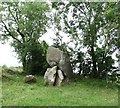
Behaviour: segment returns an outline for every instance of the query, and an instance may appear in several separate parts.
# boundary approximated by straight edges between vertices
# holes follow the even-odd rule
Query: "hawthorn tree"
[[[48,5],[46,3],[42,2],[10,2],[3,2],[5,3],[1,3],[2,10],[1,8],[2,17],[1,24],[0,22],[2,29],[2,33],[0,39],[3,41],[8,40],[8,41],[13,48],[14,46],[15,51],[18,55],[19,60],[22,62],[24,71],[28,73],[38,73],[33,70],[39,71],[37,72],[43,71],[46,66],[46,54],[47,46],[48,46],[46,42],[40,42],[39,39],[46,31],[47,24],[48,18],[46,13],[49,11]],[[32,61],[35,63],[30,63]],[[36,64],[36,66],[34,65],[32,64]],[[34,57],[35,55],[36,57],[36,58]],[[29,66],[29,70],[28,68]]]

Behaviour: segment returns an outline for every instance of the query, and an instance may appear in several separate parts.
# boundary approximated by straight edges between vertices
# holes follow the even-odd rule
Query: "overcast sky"
[[[0,42],[0,65],[4,65],[4,64],[8,66],[18,66],[22,64],[18,62],[17,58],[16,53],[12,52],[13,51],[13,47],[12,49],[9,44],[1,44]]]

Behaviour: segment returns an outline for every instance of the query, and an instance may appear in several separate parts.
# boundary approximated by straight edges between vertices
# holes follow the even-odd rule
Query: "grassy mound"
[[[103,81],[98,80],[86,79],[80,79],[79,81],[68,83],[70,84],[64,84],[64,85],[60,87],[44,86],[44,82],[43,77],[37,76],[37,83],[32,84],[28,84],[24,83],[24,76],[20,75],[13,75],[13,80],[6,81],[8,80],[3,80],[2,85],[3,96],[2,99],[3,106],[117,106],[118,104],[118,91],[117,87],[113,84],[108,84]]]

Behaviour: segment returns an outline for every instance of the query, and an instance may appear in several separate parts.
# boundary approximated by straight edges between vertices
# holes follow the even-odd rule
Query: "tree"
[[[24,71],[28,72],[27,66],[28,68],[30,65],[28,66],[29,62],[28,64],[29,61],[40,62],[39,64],[44,65],[45,61],[46,61],[44,56],[44,58],[42,58],[42,53],[43,55],[46,53],[44,53],[46,49],[46,45],[41,42],[39,42],[39,38],[46,32],[46,29],[48,18],[46,13],[49,11],[48,5],[46,3],[40,2],[39,3],[35,2],[12,2],[10,3],[8,2],[0,4],[2,5],[2,11],[0,12],[3,12],[2,17],[2,21],[1,25],[3,28],[2,33],[1,40],[7,40],[11,41],[11,46],[14,47],[15,51],[17,53],[20,60],[22,62]],[[33,56],[40,56],[38,61],[36,61],[37,59]],[[29,58],[32,57],[32,60]],[[41,55],[37,55],[37,53],[39,54]],[[41,70],[42,72],[42,67]],[[44,44],[45,46],[43,46]],[[45,49],[43,48],[45,47]],[[34,52],[36,53],[33,53]],[[43,59],[40,59],[41,58]]]
[[[111,55],[117,48],[117,42],[118,36],[117,34],[118,30],[118,26],[117,13],[113,13],[116,9],[116,7],[117,3],[102,3],[74,2],[66,2],[68,3],[63,2],[55,3],[54,1],[53,6],[53,8],[56,9],[57,19],[56,17],[58,25],[56,27],[57,29],[62,31],[68,34],[75,45],[75,46],[71,51],[77,50],[76,51],[76,54],[79,56],[80,53],[77,53],[78,52],[82,51],[85,48],[87,48],[87,51],[85,52],[84,53],[85,58],[83,59],[88,59],[91,65],[90,66],[89,73],[90,71],[90,76],[94,78],[100,78],[101,74],[105,72],[107,73],[107,71],[102,72],[104,71],[102,70],[109,70],[112,68],[113,62]],[[61,23],[60,23],[63,19],[64,21],[64,26],[61,26]],[[80,59],[83,57],[79,58],[78,57],[77,61],[81,61],[81,60]],[[106,64],[107,61],[111,61],[107,63]],[[106,67],[102,67],[105,65],[106,65]],[[109,68],[109,69],[106,68],[110,67]]]
[[[27,57],[26,61],[26,65],[27,75],[28,73],[33,74],[39,74],[43,75],[46,70],[46,69],[48,66],[48,64],[46,60],[46,55],[48,46],[46,42],[44,40],[41,44],[37,43],[31,43],[27,50],[28,50],[27,54],[28,52],[26,59]]]

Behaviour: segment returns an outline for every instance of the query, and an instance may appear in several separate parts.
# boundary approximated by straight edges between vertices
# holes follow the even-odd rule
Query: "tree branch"
[[[10,13],[14,19],[14,20],[17,24],[18,26],[18,21],[13,14],[10,9],[10,7],[8,7]]]
[[[4,22],[3,20],[2,22],[4,26],[4,27],[8,33],[8,36],[9,34],[12,38],[20,43],[21,43],[21,41],[17,39],[17,38],[13,36],[9,29],[7,27],[5,23]]]
[[[89,21],[89,19],[87,18],[88,15],[87,14],[85,10],[85,8],[88,9],[88,7],[84,3],[82,3],[82,6],[80,6],[79,10],[81,13],[84,14],[84,16],[87,21]],[[86,7],[85,6],[86,6]],[[89,10],[88,10],[89,11]]]
[[[18,34],[19,33],[23,40],[24,43],[25,41],[25,35],[21,32],[19,28],[17,30]]]

